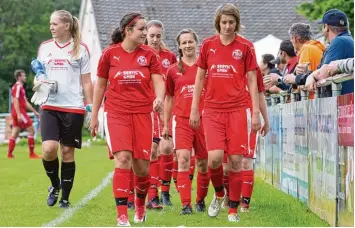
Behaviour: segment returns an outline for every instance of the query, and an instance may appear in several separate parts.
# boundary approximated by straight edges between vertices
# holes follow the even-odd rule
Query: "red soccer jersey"
[[[26,102],[27,98],[26,97],[26,93],[24,87],[18,82],[16,82],[12,88],[11,92],[12,99],[13,97],[14,98],[16,98],[19,100],[20,112],[22,113],[26,113]],[[11,109],[13,114],[17,114],[15,108],[14,109],[14,104],[13,99],[12,100],[12,105]]]
[[[246,74],[248,71],[255,70],[258,66],[252,50],[245,39],[237,36],[229,45],[222,45],[219,35],[217,35],[206,39],[202,44],[199,57],[197,61],[197,66],[208,71],[208,79],[207,90],[205,96],[205,109],[211,109],[223,112],[228,112],[248,107],[249,94],[247,90],[246,78]]]
[[[173,65],[168,69],[166,77],[167,77],[166,82],[166,91],[167,95],[174,97],[174,105],[173,114],[177,116],[184,117],[189,117],[190,115],[193,95],[195,80],[198,67],[194,64],[193,66],[189,66],[182,61],[184,69],[184,73],[181,73],[178,67],[178,63]],[[199,109],[199,113],[201,114],[203,108],[204,102],[204,91],[202,91],[200,100]]]
[[[158,54],[159,56],[160,61],[162,66],[162,73],[164,77],[165,78],[167,71],[169,67],[177,62],[177,61],[176,57],[174,53],[168,50],[160,50]]]
[[[112,45],[105,49],[99,61],[97,73],[98,76],[109,80],[109,85],[107,93],[106,91],[105,110],[108,111],[123,113],[148,113],[152,111],[153,103],[154,98],[151,85],[151,74],[161,74],[161,66],[153,49],[145,45],[140,45],[131,53],[126,52],[121,46],[121,42],[117,44]]]

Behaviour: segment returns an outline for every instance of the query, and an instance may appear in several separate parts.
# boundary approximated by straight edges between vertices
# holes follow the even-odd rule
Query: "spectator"
[[[285,63],[281,63],[280,58],[279,56],[272,62],[276,64],[276,69],[280,71],[278,72],[282,73],[280,74],[283,75],[285,68],[286,64]]]
[[[263,75],[267,75],[271,73],[275,73],[281,75],[279,70],[276,68],[274,63],[271,63],[272,60],[275,60],[275,57],[271,54],[264,54],[263,56],[262,54],[262,59],[259,64],[259,66],[261,70]]]
[[[302,23],[295,23],[290,27],[289,32],[292,44],[297,52],[298,60],[298,64],[295,69],[295,74],[288,74],[285,78],[285,82],[289,84],[304,85],[307,77],[306,71],[308,70],[312,71],[316,70],[321,61],[322,56],[325,49],[325,46],[317,40],[312,40],[312,34],[310,25]],[[308,67],[304,67],[305,64]]]
[[[323,25],[323,34],[326,41],[330,43],[324,53],[320,64],[317,68],[321,68],[324,64],[328,64],[334,60],[338,60],[350,58],[354,58],[354,41],[349,31],[349,22],[345,13],[339,10],[335,9],[331,9],[325,13],[322,19],[319,23]],[[313,91],[315,87],[315,80],[321,72],[320,70],[316,70],[308,77],[306,83],[306,87],[309,91]],[[341,94],[353,93],[354,89],[353,80],[342,83],[342,89]],[[320,97],[327,97],[331,96],[331,86],[321,88]]]
[[[284,72],[282,76],[276,75],[278,74],[270,74],[265,76],[264,79],[264,84],[266,88],[266,89],[270,89],[272,86],[276,86],[281,90],[288,90],[289,86],[288,86],[284,83],[283,79],[288,73],[293,72],[297,64],[298,60],[293,46],[290,40],[285,40],[281,42],[278,57],[279,55],[280,61],[280,63],[285,64],[286,64]],[[275,64],[278,62],[274,60],[270,63]]]
[[[329,64],[324,64],[320,69],[318,74],[314,76],[316,80],[319,80],[324,79],[330,76],[341,73],[353,74],[354,68],[354,58],[350,58],[346,59],[333,61]]]

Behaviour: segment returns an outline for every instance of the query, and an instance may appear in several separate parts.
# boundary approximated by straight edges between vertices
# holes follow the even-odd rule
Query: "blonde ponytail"
[[[71,25],[70,29],[70,33],[73,38],[74,45],[73,50],[73,57],[75,58],[79,57],[80,48],[81,36],[80,31],[79,22],[78,18],[74,16],[73,19],[73,23]]]

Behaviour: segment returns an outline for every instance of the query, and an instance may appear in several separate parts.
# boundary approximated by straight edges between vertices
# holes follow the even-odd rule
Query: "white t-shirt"
[[[58,89],[57,93],[50,93],[48,100],[43,104],[42,109],[57,110],[66,112],[85,113],[83,90],[81,83],[81,75],[84,74],[90,73],[90,56],[88,48],[84,43],[80,43],[80,50],[78,55],[75,59],[72,57],[74,44],[72,40],[64,44],[60,44],[53,39],[44,42],[39,46],[37,59],[43,63],[45,68],[46,73],[49,80],[54,80],[58,82]]]

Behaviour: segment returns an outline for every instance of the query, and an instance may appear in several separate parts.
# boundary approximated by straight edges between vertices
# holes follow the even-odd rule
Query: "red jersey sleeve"
[[[265,89],[263,81],[263,76],[261,71],[259,67],[256,70],[257,81],[258,89],[259,92],[265,92]]]
[[[256,57],[253,50],[248,46],[247,49],[245,60],[245,65],[246,67],[245,72],[248,72],[256,69],[258,66],[257,62]]]
[[[11,95],[13,97],[19,99],[19,98],[21,94],[21,87],[20,85],[16,83],[12,88]]]
[[[173,52],[172,55],[172,64],[171,62],[172,65],[176,63],[177,63],[177,59],[175,54]]]
[[[108,50],[105,50],[101,56],[98,64],[97,75],[99,77],[107,79],[109,78],[110,60],[110,54]]]
[[[158,56],[155,54],[153,54],[151,58],[151,63],[150,61],[149,69],[151,74],[160,74],[161,76],[162,72],[162,68],[160,63],[159,60]]]
[[[170,96],[174,96],[175,87],[174,82],[173,76],[172,71],[173,73],[172,68],[174,67],[169,67],[167,71],[165,84],[166,88],[166,94]]]
[[[207,70],[208,66],[207,65],[207,46],[206,42],[202,42],[204,43],[202,44],[200,49],[200,53],[196,62],[196,65],[201,68]]]

